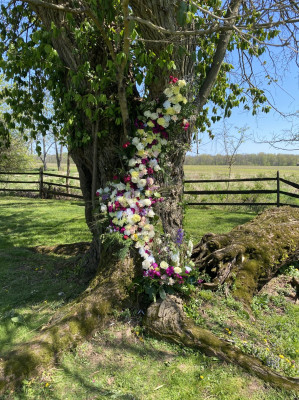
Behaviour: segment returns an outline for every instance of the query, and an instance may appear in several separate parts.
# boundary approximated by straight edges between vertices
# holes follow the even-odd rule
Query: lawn
[[[295,399],[294,395],[273,389],[236,367],[205,356],[197,352],[150,338],[143,333],[140,314],[125,309],[112,317],[110,328],[103,332],[95,332],[93,337],[83,343],[77,348],[63,354],[59,363],[53,368],[42,372],[38,378],[24,382],[20,391],[6,393],[2,400],[42,400],[46,399],[57,400],[128,399],[149,400],[213,399],[218,400],[270,400]],[[40,326],[46,323],[59,307],[74,298],[85,288],[87,284],[77,256],[62,251],[57,254],[52,252],[42,253],[42,247],[37,252],[34,247],[90,241],[90,235],[84,220],[84,208],[80,202],[32,199],[11,197],[0,197],[0,348],[2,354],[12,349],[14,344],[23,342],[33,337]],[[208,324],[212,331],[244,348],[248,353],[255,353],[268,362],[273,361],[278,371],[292,373],[292,366],[298,352],[298,310],[293,303],[286,301],[283,291],[289,291],[286,285],[275,297],[266,293],[255,297],[253,308],[255,319],[254,324],[240,303],[220,292],[200,291],[198,298],[192,300],[186,307],[186,311],[199,325]],[[197,240],[206,232],[222,233],[255,217],[254,213],[191,209],[186,209],[185,230]],[[288,273],[298,273],[293,269]]]

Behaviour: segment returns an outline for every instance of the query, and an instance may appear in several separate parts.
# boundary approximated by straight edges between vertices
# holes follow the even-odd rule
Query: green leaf
[[[48,44],[47,43],[44,47],[45,52],[48,54],[52,52],[52,46]]]
[[[159,290],[159,294],[162,300],[165,300],[166,296],[166,293],[163,287],[160,287]]]

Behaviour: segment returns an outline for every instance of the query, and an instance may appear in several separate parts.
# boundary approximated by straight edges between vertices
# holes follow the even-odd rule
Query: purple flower
[[[168,276],[169,276],[173,275],[174,271],[174,267],[170,266],[165,270],[167,271],[165,271]]]
[[[175,241],[176,244],[181,245],[183,241],[184,236],[184,232],[180,227],[177,232],[176,238]]]

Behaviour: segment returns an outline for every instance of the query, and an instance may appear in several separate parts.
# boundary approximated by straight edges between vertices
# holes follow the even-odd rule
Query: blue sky
[[[273,134],[279,134],[288,129],[295,123],[295,118],[285,118],[273,109],[267,114],[263,113],[253,116],[249,112],[238,109],[232,110],[232,116],[226,119],[227,125],[232,133],[236,134],[237,130],[235,127],[240,128],[247,126],[249,128],[246,132],[246,136],[249,137],[238,149],[238,153],[257,153],[261,152],[270,153],[284,153],[299,154],[299,150],[292,150],[285,151],[275,149],[267,143],[256,143],[270,140]],[[268,91],[267,96],[277,109],[286,114],[299,111],[299,70],[295,63],[291,63],[286,71],[282,72],[283,74],[278,84],[273,83],[271,86],[267,86]],[[223,122],[221,121],[211,126],[216,136],[215,140],[210,140],[207,134],[201,134],[202,141],[199,145],[199,154],[224,154],[224,148],[223,143],[219,137],[217,140],[217,135],[223,131]],[[196,155],[196,146],[193,146],[192,151],[188,155]],[[285,65],[278,66],[278,72],[285,70]],[[297,117],[297,130],[298,128],[298,115]]]

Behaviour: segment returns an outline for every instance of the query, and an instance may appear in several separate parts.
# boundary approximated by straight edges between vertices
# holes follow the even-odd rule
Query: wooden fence
[[[37,189],[25,188],[0,188],[0,191],[17,193],[21,192],[26,193],[38,193],[40,198],[44,198],[50,195],[66,197],[70,198],[74,198],[83,199],[83,196],[78,194],[70,193],[70,189],[81,190],[80,186],[69,185],[69,180],[79,180],[79,177],[67,176],[68,175],[55,174],[44,171],[40,168],[39,172],[0,172],[0,183],[19,184],[36,184]],[[33,177],[37,177],[36,180],[5,180],[1,179],[1,175],[9,175],[20,176],[25,175],[30,178]],[[54,177],[61,178],[65,179],[66,183],[64,184],[47,180],[47,177]],[[60,188],[64,188],[66,189],[65,193],[64,191],[56,190],[56,187]]]
[[[219,205],[224,206],[228,205],[233,206],[278,206],[289,205],[295,207],[299,207],[299,205],[294,204],[282,203],[280,200],[280,196],[281,194],[295,198],[299,200],[299,194],[294,193],[281,190],[280,185],[281,182],[296,189],[299,189],[299,184],[282,178],[279,175],[279,171],[277,171],[276,177],[270,178],[246,178],[234,179],[192,180],[185,180],[184,184],[191,183],[217,183],[221,182],[225,183],[238,182],[258,182],[275,181],[276,185],[275,189],[271,190],[266,189],[262,190],[253,189],[247,190],[184,190],[184,194],[189,195],[222,195],[220,194],[228,195],[235,194],[233,195],[252,194],[276,194],[276,202],[204,202],[187,202],[187,205],[197,206],[198,205]]]
[[[0,183],[11,184],[36,184],[37,189],[21,188],[0,188],[0,191],[17,193],[21,192],[28,193],[38,193],[39,198],[44,198],[49,194],[51,195],[72,198],[83,199],[82,195],[70,193],[70,189],[81,190],[79,186],[70,185],[69,180],[79,180],[79,177],[68,176],[64,175],[49,173],[40,169],[40,172],[0,172]],[[184,184],[201,183],[211,183],[252,182],[260,182],[275,181],[275,189],[271,190],[266,189],[262,190],[253,189],[243,190],[184,190],[184,194],[189,195],[224,195],[261,194],[276,194],[276,202],[187,202],[188,205],[196,206],[199,205],[219,205],[223,206],[227,205],[234,206],[278,206],[289,205],[295,207],[299,207],[299,205],[283,203],[280,200],[280,194],[299,199],[299,194],[294,193],[281,190],[280,182],[299,190],[299,184],[279,177],[279,171],[277,171],[277,176],[272,178],[243,178],[237,179],[185,180]],[[35,176],[39,178],[35,180],[5,180],[1,179],[1,175],[9,175],[20,176],[25,175],[30,178]],[[48,181],[46,177],[54,177],[66,179],[66,184]],[[57,190],[56,187],[66,189],[66,191]]]

